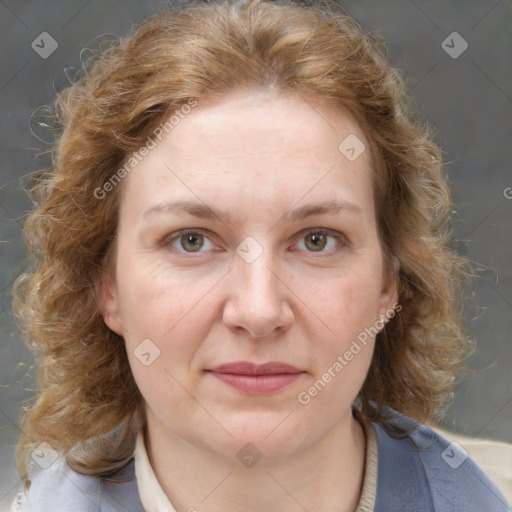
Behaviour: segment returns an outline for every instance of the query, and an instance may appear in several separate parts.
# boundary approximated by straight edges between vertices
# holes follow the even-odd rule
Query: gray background
[[[470,335],[478,342],[478,351],[470,362],[471,374],[457,390],[454,404],[448,412],[444,425],[462,433],[512,442],[512,345],[509,340],[512,327],[512,199],[506,199],[506,187],[512,187],[511,156],[512,86],[512,0],[433,1],[403,0],[376,2],[351,0],[342,2],[347,12],[357,19],[364,29],[382,34],[387,42],[391,63],[403,71],[415,103],[435,130],[437,141],[443,149],[457,210],[454,225],[457,249],[476,263],[477,276],[467,291],[468,307],[466,313]],[[35,110],[49,103],[66,82],[64,69],[79,65],[81,49],[95,47],[109,35],[121,35],[142,18],[166,7],[166,3],[157,1],[22,1],[0,1],[0,113],[0,348],[0,510],[5,510],[20,486],[14,467],[14,447],[18,434],[18,417],[22,401],[27,399],[33,386],[32,357],[16,330],[10,311],[10,288],[26,253],[21,237],[21,226],[30,204],[19,184],[20,177],[48,165],[47,157],[37,155],[42,146],[31,132],[48,140],[48,136],[30,119]],[[58,49],[46,59],[41,58],[30,45],[43,32],[48,32],[58,42]],[[458,32],[470,46],[455,60],[441,46],[451,32]]]

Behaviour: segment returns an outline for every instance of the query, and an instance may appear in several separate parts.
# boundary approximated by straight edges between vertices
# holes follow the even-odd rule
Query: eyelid
[[[200,234],[209,239],[213,244],[212,236],[211,232],[202,228],[188,228],[181,230],[177,231],[165,236],[159,243],[160,247],[165,247],[169,246],[176,240],[180,238],[189,234]],[[195,254],[192,252],[188,253],[185,251],[177,251],[189,254]]]
[[[301,239],[310,234],[319,234],[329,236],[335,239],[338,243],[338,247],[327,251],[321,251],[317,252],[313,251],[305,251],[311,254],[318,254],[320,258],[322,254],[330,254],[349,244],[348,240],[344,234],[338,231],[325,228],[308,228],[297,233],[294,238],[297,239]],[[165,236],[158,244],[162,247],[169,247],[176,240],[189,234],[200,234],[215,244],[215,243],[212,239],[212,233],[208,230],[201,228],[186,228]],[[177,250],[180,253],[193,255],[196,254],[200,254],[204,251],[192,252]]]
[[[296,234],[297,238],[303,239],[304,237],[310,234],[316,234],[325,235],[335,239],[338,245],[336,248],[326,251],[321,251],[317,252],[313,251],[306,251],[310,254],[316,254],[320,257],[330,255],[344,247],[350,244],[346,236],[341,232],[327,228],[308,228]]]

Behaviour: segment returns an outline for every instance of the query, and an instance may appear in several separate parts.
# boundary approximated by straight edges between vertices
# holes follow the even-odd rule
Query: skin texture
[[[133,374],[146,402],[148,421],[145,445],[160,485],[179,512],[193,506],[202,511],[238,510],[245,511],[354,510],[359,500],[364,470],[365,440],[363,429],[351,414],[351,406],[368,372],[374,343],[373,339],[305,406],[296,397],[319,379],[350,346],[357,335],[391,309],[397,298],[395,279],[385,280],[375,217],[370,151],[366,150],[354,161],[349,161],[337,147],[352,132],[367,145],[363,132],[352,119],[318,97],[284,93],[230,94],[216,100],[200,103],[125,178],[120,210],[115,276],[107,283],[103,306],[106,325],[124,337]],[[305,372],[288,387],[268,395],[249,395],[225,384],[204,370],[235,361],[267,362],[280,361],[299,367]],[[179,200],[211,205],[229,214],[232,222],[201,218],[162,206]],[[352,204],[339,210],[289,221],[283,216],[294,209],[331,200]],[[149,367],[142,364],[133,351],[147,338],[161,351]],[[263,458],[249,469],[235,455],[247,442],[256,446]],[[253,237],[249,251],[263,251],[250,264],[236,252],[246,237]],[[307,230],[327,231],[330,236],[316,245]],[[185,229],[200,230],[190,245],[180,231]]]

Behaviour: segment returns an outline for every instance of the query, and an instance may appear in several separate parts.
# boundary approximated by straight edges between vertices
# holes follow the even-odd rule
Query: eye
[[[309,252],[330,252],[336,249],[337,246],[343,245],[343,235],[340,233],[332,233],[319,229],[315,229],[307,232],[303,237],[299,245],[303,243],[306,251]]]
[[[213,249],[215,245],[201,229],[190,229],[188,230],[179,232],[165,238],[160,244],[163,247],[170,247],[182,253],[197,253],[206,252]],[[317,253],[327,253],[334,252],[345,244],[344,236],[340,233],[327,231],[323,229],[312,229],[305,233],[302,237],[298,245],[300,250]]]
[[[162,246],[167,247],[169,246],[181,252],[185,252],[189,253],[200,252],[202,248],[206,246],[206,249],[211,249],[215,246],[204,233],[199,230],[189,230],[184,232],[180,232],[170,237],[165,238],[161,243]],[[211,247],[207,247],[209,243]]]

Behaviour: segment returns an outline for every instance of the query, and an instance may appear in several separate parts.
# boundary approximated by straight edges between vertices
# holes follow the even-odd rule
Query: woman
[[[449,250],[446,224],[450,201],[437,146],[406,110],[399,75],[389,67],[377,40],[363,33],[335,4],[323,7],[255,0],[247,3],[191,3],[174,12],[156,16],[97,58],[86,75],[57,98],[63,130],[55,149],[54,167],[36,189],[39,205],[26,224],[27,243],[36,256],[34,272],[20,277],[15,288],[16,309],[40,358],[38,399],[23,419],[17,462],[28,492],[18,500],[19,510],[279,511],[510,510],[498,490],[466,454],[424,425],[438,418],[451,392],[461,360],[470,351],[462,330],[458,301],[465,262]]]

